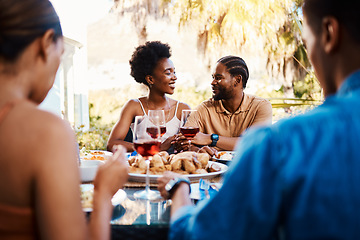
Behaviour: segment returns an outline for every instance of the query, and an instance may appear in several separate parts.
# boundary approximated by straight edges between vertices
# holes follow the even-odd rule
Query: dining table
[[[122,189],[126,192],[126,199],[120,204],[114,207],[111,223],[111,239],[120,239],[139,240],[144,239],[148,240],[157,239],[161,240],[167,238],[169,226],[171,201],[162,199],[154,201],[135,199],[133,195],[135,191],[143,190],[143,187],[135,187],[130,183]]]
[[[145,183],[142,182],[128,181],[124,186],[122,190],[125,191],[126,195],[125,199],[119,204],[114,206],[111,222],[111,239],[115,240],[119,239],[134,240],[164,240],[168,239],[168,235],[170,218],[171,200],[167,200],[163,199],[150,201],[137,199],[134,196],[134,192],[145,189]],[[193,204],[195,204],[203,198],[200,191],[198,191],[199,187],[198,181],[192,182],[191,187],[192,192],[190,196],[192,200]],[[222,180],[222,176],[218,176],[209,180],[210,183],[219,184]],[[150,188],[156,191],[157,183],[150,183]],[[86,213],[87,218],[91,217],[91,211]],[[90,182],[83,182],[83,184],[93,184]]]
[[[160,200],[143,200],[134,198],[134,193],[145,188],[145,175],[141,174],[129,174],[130,176],[128,181],[120,191],[121,201],[114,203],[113,212],[111,222],[111,239],[142,240],[166,240],[168,236],[170,221],[171,200],[160,199]],[[190,197],[194,205],[218,192],[221,187],[222,178],[227,169],[228,162],[220,162],[220,159],[216,159],[221,170],[217,173],[213,173],[188,175],[191,181],[191,192]],[[150,174],[150,189],[157,190],[157,185],[156,176]],[[89,186],[93,188],[92,182],[81,182],[82,190]],[[84,210],[88,220],[91,216],[91,210]],[[204,182],[209,187],[206,190],[202,188]]]

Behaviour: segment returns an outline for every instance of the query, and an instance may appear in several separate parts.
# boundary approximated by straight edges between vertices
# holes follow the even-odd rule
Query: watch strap
[[[165,190],[168,192],[169,196],[170,199],[180,184],[181,183],[183,182],[188,184],[189,186],[189,194],[191,191],[190,182],[189,178],[185,177],[176,177],[172,179],[165,185]]]

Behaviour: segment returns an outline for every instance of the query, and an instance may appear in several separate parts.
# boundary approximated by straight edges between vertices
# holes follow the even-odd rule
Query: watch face
[[[212,139],[213,140],[217,141],[219,139],[219,135],[215,134],[213,134],[211,135]]]
[[[212,134],[211,137],[212,143],[209,145],[212,147],[216,146],[216,144],[219,139],[219,135],[217,134]]]

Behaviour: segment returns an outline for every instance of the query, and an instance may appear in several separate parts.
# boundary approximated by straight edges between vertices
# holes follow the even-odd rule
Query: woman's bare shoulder
[[[39,109],[36,105],[30,102],[17,103],[13,108],[3,123],[2,136],[7,139],[6,145],[9,150],[9,154],[15,158],[20,159],[25,156],[26,156],[27,161],[31,161],[34,167],[54,156],[75,156],[76,151],[74,154],[76,143],[75,134],[70,124],[54,114],[44,110]],[[15,151],[21,147],[21,151],[18,153]]]
[[[123,109],[133,109],[134,107],[137,108],[135,107],[140,107],[140,99],[142,98],[139,98],[135,99],[131,99],[126,102],[123,107]]]
[[[184,110],[191,109],[191,107],[187,104],[183,102],[179,102],[179,107],[178,105],[179,110]]]
[[[43,139],[50,137],[53,135],[58,137],[63,136],[68,136],[73,133],[70,123],[62,119],[58,116],[48,111],[39,109],[36,105],[28,102],[25,102],[20,104],[14,108],[13,124],[21,125],[26,120],[26,127],[23,128],[24,134],[35,134]]]
[[[126,102],[123,107],[121,111],[121,115],[125,115],[132,116],[140,115],[144,112],[143,111],[140,104],[140,100],[141,98],[137,99],[131,99]]]

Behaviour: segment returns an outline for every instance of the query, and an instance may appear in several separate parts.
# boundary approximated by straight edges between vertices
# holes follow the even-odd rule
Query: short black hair
[[[247,81],[249,77],[249,72],[247,66],[245,62],[242,58],[235,56],[233,56],[229,55],[231,56],[226,56],[219,59],[217,62],[219,62],[225,65],[225,66],[231,75],[231,76],[235,77],[236,76],[241,75],[242,77],[243,88],[245,89],[246,87]]]
[[[150,86],[144,78],[148,75],[152,75],[155,68],[159,60],[166,58],[171,58],[171,50],[170,46],[159,41],[149,41],[142,45],[138,46],[132,56],[129,62],[131,67],[131,76],[134,77],[135,81],[139,83],[142,83],[148,86]]]
[[[37,38],[43,35],[47,30],[52,29],[54,30],[54,36],[53,40],[55,41],[60,37],[62,37],[62,31],[59,18],[52,5],[49,0],[10,0],[12,1],[4,0],[0,0],[0,60],[7,62],[15,62],[28,45],[29,45]]]
[[[306,15],[311,22],[312,27],[317,33],[320,29],[321,21],[325,16],[332,16],[336,18],[344,27],[352,37],[355,41],[360,42],[360,16],[359,12],[360,6],[360,0],[341,0],[343,1],[335,0],[304,0],[303,10]]]

